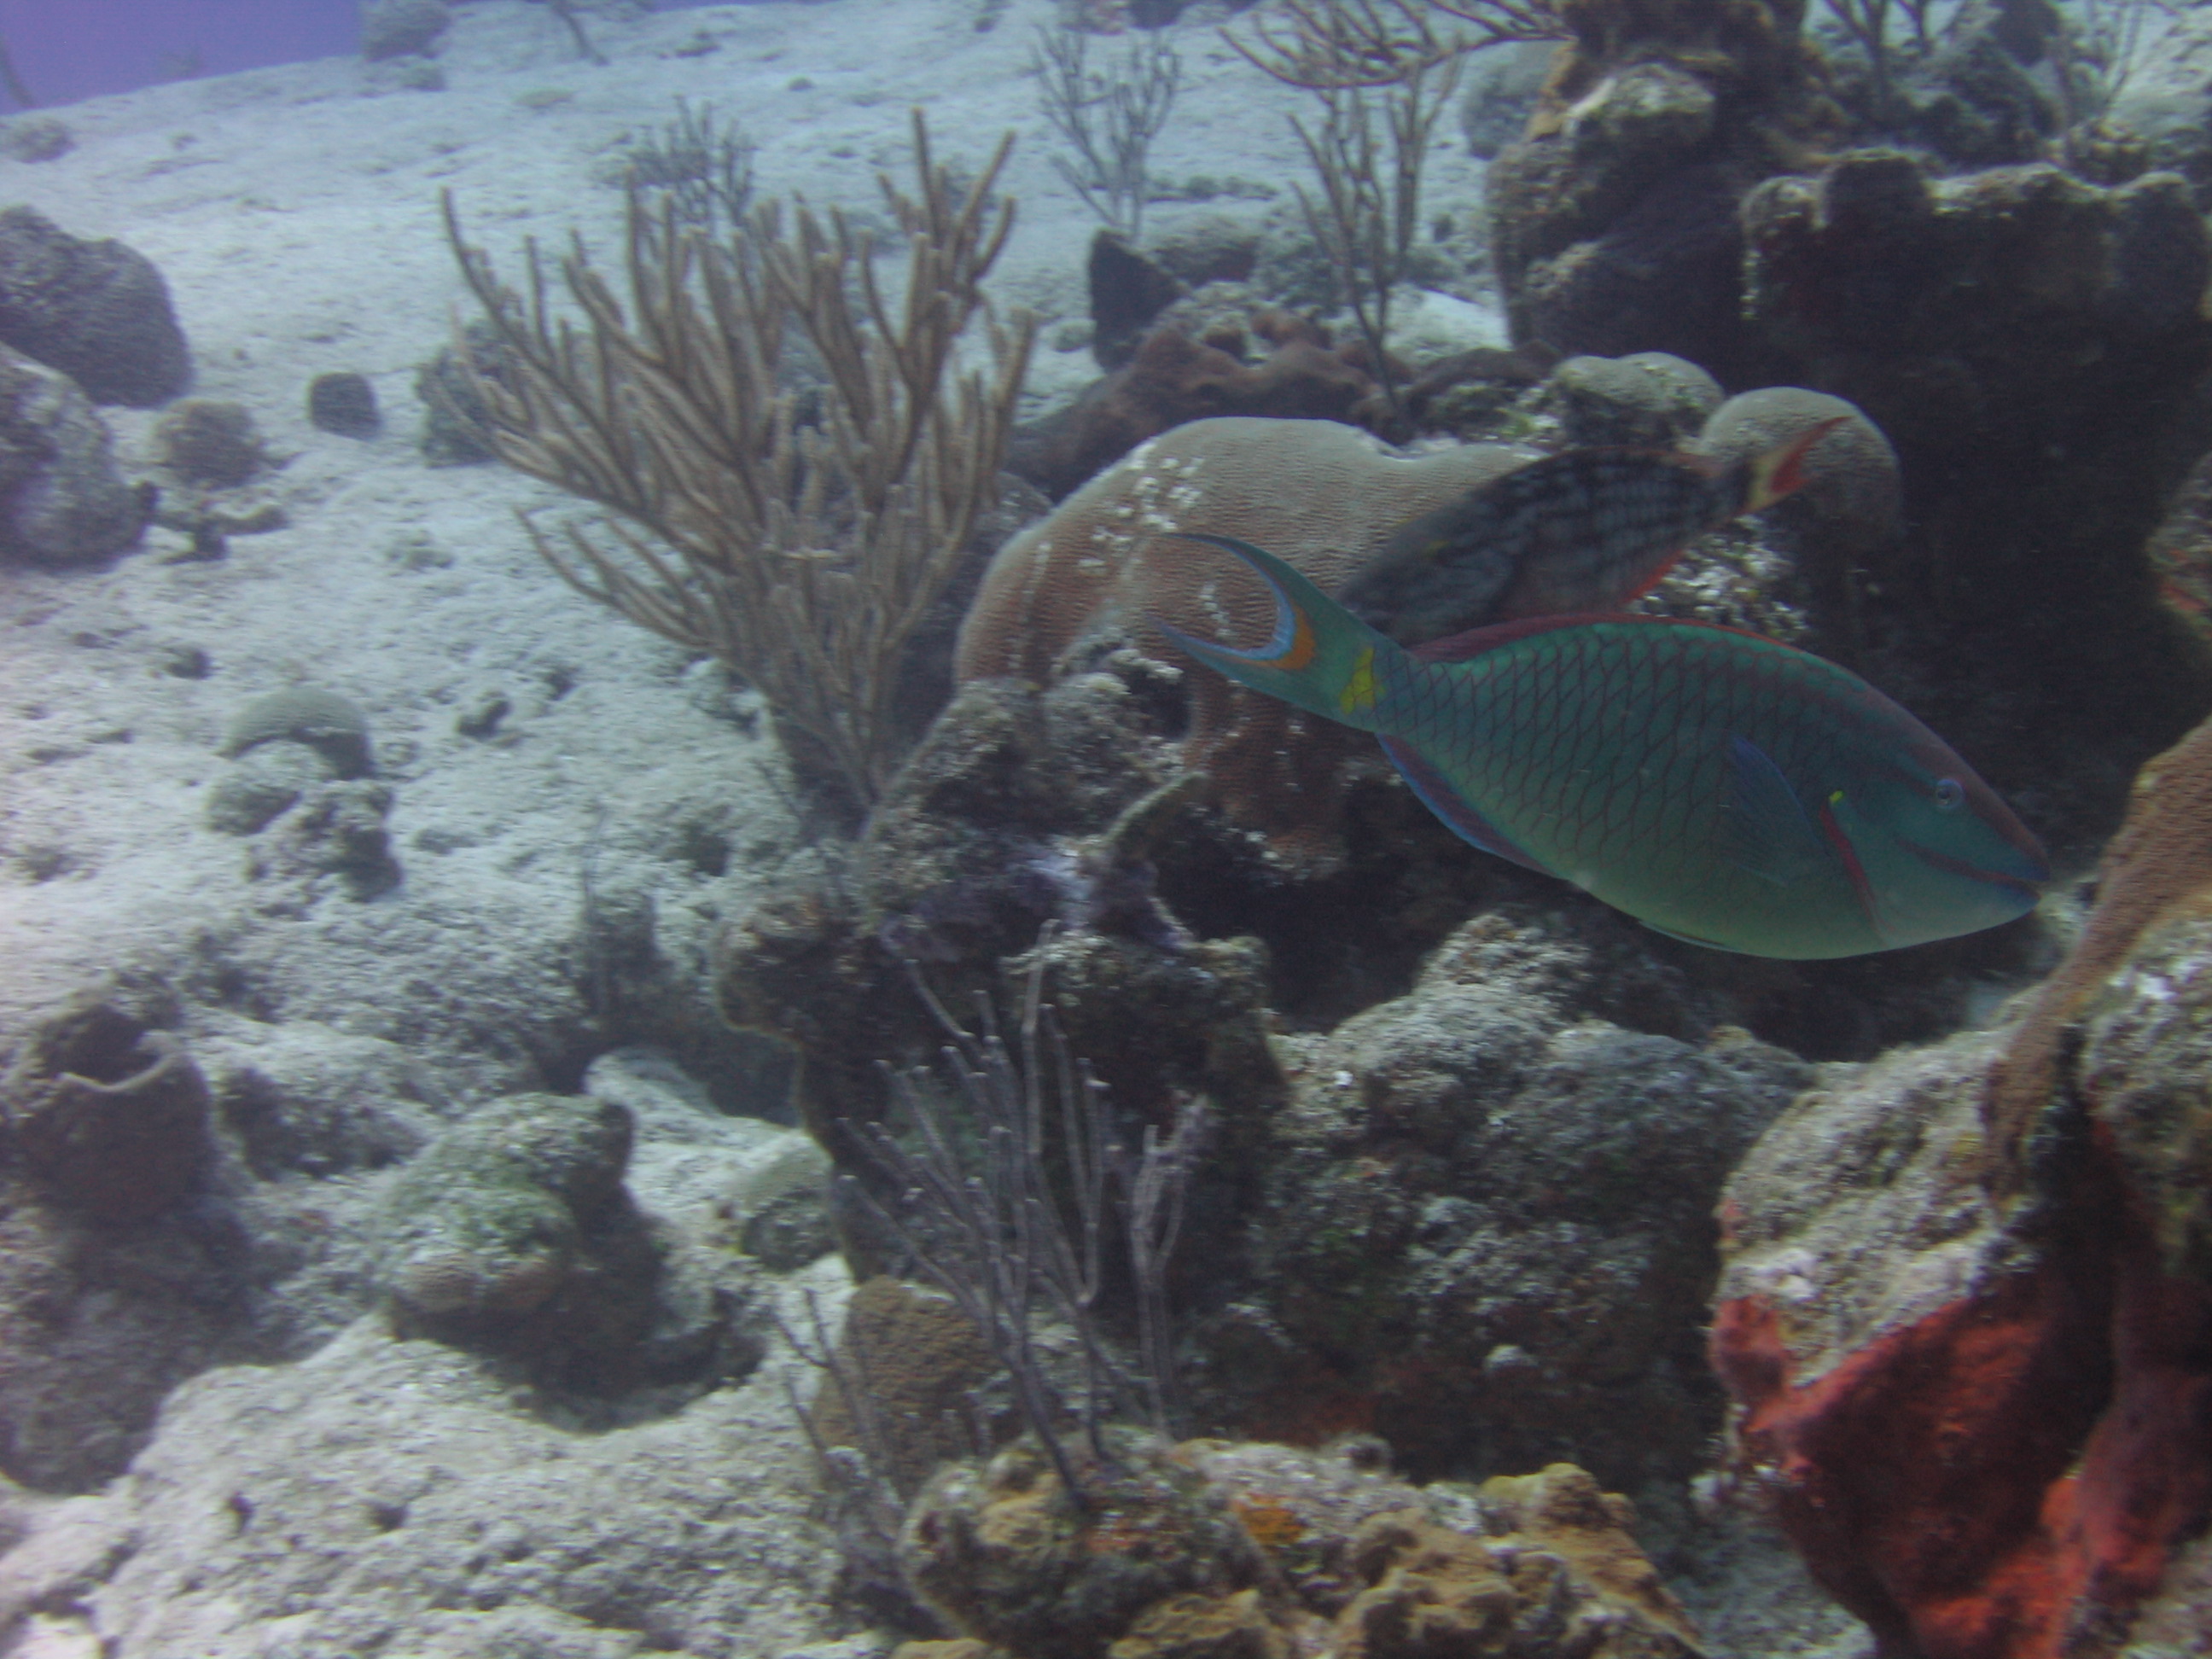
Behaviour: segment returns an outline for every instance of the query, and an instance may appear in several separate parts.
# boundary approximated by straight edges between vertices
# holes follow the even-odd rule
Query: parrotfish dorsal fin
[[[1522,639],[1550,632],[1600,623],[1677,630],[1703,629],[1756,640],[1786,649],[1767,636],[1748,630],[1692,619],[1611,611],[1565,613],[1524,617],[1426,641],[1407,649],[1408,655],[1423,663],[1445,663],[1468,661]]]

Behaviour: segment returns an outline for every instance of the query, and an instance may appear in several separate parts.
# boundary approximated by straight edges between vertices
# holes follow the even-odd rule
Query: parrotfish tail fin
[[[1248,651],[1198,639],[1153,617],[1151,623],[1167,639],[1199,662],[1246,686],[1358,729],[1376,730],[1374,716],[1384,667],[1404,655],[1401,647],[1351,614],[1285,562],[1257,547],[1230,537],[1179,532],[1176,538],[1205,544],[1237,556],[1267,583],[1277,606],[1273,635],[1263,646]]]
[[[1811,449],[1831,431],[1845,423],[1849,416],[1836,416],[1820,422],[1790,439],[1752,459],[1743,513],[1756,512],[1771,506],[1796,492],[1808,482],[1803,464]]]

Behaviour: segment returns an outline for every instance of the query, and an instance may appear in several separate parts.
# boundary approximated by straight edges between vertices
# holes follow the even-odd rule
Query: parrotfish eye
[[[1938,779],[1934,787],[1934,799],[1939,809],[1947,811],[1954,811],[1963,804],[1966,793],[1964,786],[1960,780],[1950,776]]]

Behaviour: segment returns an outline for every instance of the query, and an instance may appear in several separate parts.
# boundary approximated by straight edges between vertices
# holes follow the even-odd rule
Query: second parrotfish
[[[1678,452],[1626,447],[1591,447],[1566,451],[1520,467],[1397,529],[1382,551],[1346,581],[1336,597],[1354,616],[1407,646],[1501,621],[1539,615],[1619,610],[1659,581],[1690,541],[1741,515],[1772,506],[1803,486],[1805,457],[1844,416],[1818,422],[1764,452],[1732,464]]]
[[[1623,615],[1546,617],[1485,629],[1410,652],[1359,620],[1273,555],[1229,538],[1186,533],[1182,538],[1233,553],[1269,585],[1278,612],[1273,637],[1249,651],[1199,639],[1153,619],[1155,627],[1192,657],[1236,681],[1345,724],[1373,732],[1416,793],[1456,833],[1482,849],[1576,884],[1661,932],[1715,948],[1786,959],[1844,957],[1964,934],[2008,921],[2033,908],[2049,872],[2036,839],[1961,759],[1917,719],[1848,670],[1772,640],[1704,623]]]

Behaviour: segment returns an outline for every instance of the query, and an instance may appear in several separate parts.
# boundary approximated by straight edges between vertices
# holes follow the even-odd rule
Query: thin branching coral
[[[902,756],[895,698],[904,648],[942,593],[979,514],[993,501],[1035,325],[1024,313],[1000,324],[981,289],[1012,228],[1014,204],[994,192],[1011,137],[965,189],[934,162],[919,114],[913,125],[919,200],[879,180],[908,251],[904,293],[889,295],[876,279],[869,240],[841,211],[763,204],[723,242],[684,225],[672,201],[655,213],[634,192],[627,223],[627,306],[577,243],[558,268],[584,322],[556,316],[543,260],[529,247],[527,296],[502,283],[485,252],[465,244],[451,198],[445,202],[448,234],[467,283],[489,317],[501,350],[474,375],[496,453],[516,469],[612,509],[613,517],[551,529],[525,517],[538,553],[576,589],[686,647],[717,657],[762,692],[788,749],[871,807]],[[988,337],[989,371],[953,373],[957,342],[980,317]],[[794,331],[811,344],[826,377],[818,387],[794,385],[785,354]]]
[[[1265,12],[1255,13],[1244,33],[1224,30],[1225,43],[1257,68],[1286,83],[1319,92],[1394,85],[1471,52],[1510,42],[1567,39],[1571,33],[1555,0],[1279,0]]]

